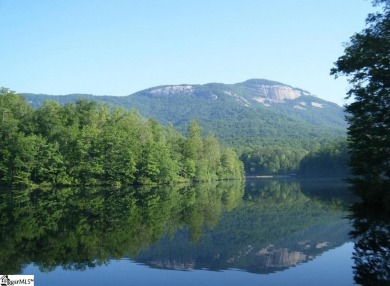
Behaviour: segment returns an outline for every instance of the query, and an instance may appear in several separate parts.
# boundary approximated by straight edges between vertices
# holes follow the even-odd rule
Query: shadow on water
[[[255,273],[269,273],[283,270],[308,261],[329,250],[342,245],[349,240],[350,225],[345,218],[350,203],[345,186],[321,182],[321,187],[293,180],[248,180],[245,185],[241,182],[223,182],[193,185],[115,189],[90,189],[2,190],[0,194],[0,273],[14,274],[21,273],[27,265],[34,264],[43,272],[49,272],[59,267],[71,271],[80,271],[109,263],[113,259],[129,258],[150,267],[180,270],[203,269],[217,271],[229,269],[238,269]]]
[[[350,234],[355,243],[353,255],[354,265],[354,276],[355,282],[361,285],[390,285],[390,207],[389,203],[390,195],[389,182],[380,182],[373,184],[372,182],[356,181],[354,185],[354,191],[362,199],[351,207],[351,218],[353,229]]]

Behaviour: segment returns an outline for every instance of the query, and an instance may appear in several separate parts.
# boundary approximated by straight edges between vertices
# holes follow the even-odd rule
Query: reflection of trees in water
[[[24,266],[33,262],[43,271],[50,271],[61,265],[64,269],[81,270],[107,263],[114,258],[130,257],[157,267],[188,267],[214,269],[225,269],[234,267],[260,273],[283,269],[309,259],[346,241],[346,223],[342,220],[343,208],[329,200],[324,200],[302,193],[298,182],[270,180],[248,189],[244,199],[244,190],[242,182],[222,182],[196,185],[134,188],[124,189],[79,189],[6,191],[0,192],[0,270],[9,273],[19,273]]]
[[[364,188],[368,188],[373,191],[370,197],[370,203],[363,199],[360,203],[353,204],[351,218],[354,230],[351,232],[351,236],[355,241],[353,257],[355,264],[354,268],[355,282],[364,285],[390,285],[390,208],[388,204],[379,202],[377,195],[383,191],[374,191],[379,186],[367,183],[354,185],[360,194]],[[376,197],[375,204],[372,203],[371,199],[374,193]]]
[[[300,262],[307,261],[328,249],[341,245],[347,240],[346,233],[348,226],[342,218],[344,214],[342,204],[335,204],[331,197],[326,200],[308,194],[304,194],[301,190],[301,182],[293,180],[266,180],[257,185],[257,182],[250,183],[244,198],[244,203],[227,215],[223,222],[229,220],[232,227],[223,237],[231,238],[238,237],[239,233],[246,238],[238,243],[244,250],[249,243],[253,248],[252,255],[248,255],[249,260],[243,262],[246,258],[241,255],[241,263],[250,265],[250,271],[265,273],[290,267]],[[342,187],[339,191],[346,191]]]
[[[258,203],[270,203],[274,205],[279,203],[288,204],[295,202],[304,200],[305,201],[310,200],[302,194],[299,182],[295,181],[286,181],[270,180],[268,181],[253,181],[249,183],[245,197],[249,201],[255,201]]]
[[[336,203],[330,198],[321,201],[317,196],[304,195],[301,191],[299,182],[294,180],[248,180],[244,198],[238,206],[232,211],[223,215],[216,226],[211,230],[203,230],[201,239],[194,245],[189,238],[186,230],[176,232],[172,239],[163,239],[138,255],[137,260],[153,267],[173,269],[201,269],[220,270],[232,268],[258,273],[269,273],[273,271],[279,271],[311,259],[329,249],[341,245],[347,241],[349,228],[348,222],[342,218],[345,217],[344,205]],[[338,191],[347,191],[344,187]]]
[[[59,266],[69,269],[81,270],[106,263],[111,259],[136,256],[139,251],[146,248],[166,234],[170,234],[187,225],[195,239],[200,235],[198,231],[204,227],[215,227],[223,210],[232,210],[238,203],[243,195],[244,189],[241,182],[219,183],[202,184],[195,186],[181,186],[149,187],[122,189],[74,189],[70,188],[57,190],[5,190],[0,192],[0,263],[0,270],[4,273],[20,273],[22,268],[31,262],[37,264],[42,271],[50,271]]]

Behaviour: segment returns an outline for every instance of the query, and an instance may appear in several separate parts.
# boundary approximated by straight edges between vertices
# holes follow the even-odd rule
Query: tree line
[[[23,186],[38,184],[61,185],[107,185],[130,184],[162,184],[175,182],[204,181],[227,179],[241,179],[243,175],[243,166],[236,153],[231,148],[223,148],[219,142],[212,134],[202,135],[202,128],[194,120],[189,123],[186,138],[171,127],[164,127],[155,120],[142,118],[135,110],[130,111],[87,100],[79,100],[74,103],[68,103],[62,106],[54,101],[46,101],[41,107],[34,109],[24,98],[3,87],[0,91],[0,185]]]
[[[350,175],[349,172],[348,163],[350,159],[350,155],[348,149],[346,141],[335,141],[324,146],[316,150],[310,152],[300,161],[298,174],[301,176],[306,177],[335,177],[346,178]]]
[[[347,178],[349,169],[348,167],[349,153],[346,140],[341,140],[326,143],[310,150],[305,149],[297,146],[257,146],[245,148],[241,154],[240,158],[243,162],[245,169],[247,175],[277,175],[296,174],[302,177],[340,177]]]

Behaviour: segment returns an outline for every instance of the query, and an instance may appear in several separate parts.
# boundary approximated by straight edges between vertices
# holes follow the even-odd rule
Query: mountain
[[[298,144],[311,145],[345,136],[346,126],[343,109],[335,103],[323,100],[302,89],[292,87],[279,82],[261,79],[253,79],[235,84],[210,83],[202,85],[193,85],[189,84],[157,86],[137,92],[128,96],[96,96],[84,94],[74,94],[58,96],[38,94],[21,94],[35,107],[40,106],[44,100],[55,100],[62,104],[80,99],[94,100],[130,109],[137,109],[143,117],[154,118],[165,124],[171,124],[177,129],[184,132],[190,120],[195,119],[203,126],[205,132],[212,132],[226,144],[237,146],[244,146],[260,144],[294,145]]]

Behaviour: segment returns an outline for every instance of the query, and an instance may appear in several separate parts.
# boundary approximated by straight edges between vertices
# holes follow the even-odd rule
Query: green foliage
[[[238,161],[239,163],[239,159],[236,152],[234,152],[234,150],[230,148],[227,148],[222,152],[221,157],[221,163],[219,167],[218,173],[221,178],[223,179],[227,179],[233,177],[233,178],[238,176],[244,172],[244,166],[241,162],[241,164],[237,164]]]
[[[54,102],[46,102],[35,111],[22,97],[2,88],[0,96],[0,134],[1,138],[0,153],[0,184],[25,186],[35,184],[68,185],[98,185],[139,184],[163,184],[181,181],[205,181],[221,179],[242,179],[243,173],[238,171],[220,175],[219,170],[226,167],[225,162],[231,164],[230,168],[239,170],[241,163],[237,157],[231,156],[230,161],[221,161],[221,155],[224,151],[215,137],[211,136],[201,137],[201,127],[194,121],[189,124],[189,137],[186,139],[171,128],[165,128],[153,119],[146,120],[134,111],[129,111],[118,108],[112,109],[105,105],[83,99],[62,106]]]
[[[1,88],[0,91],[0,183],[6,183],[10,185],[24,185],[28,183],[28,176],[32,169],[32,160],[35,154],[34,145],[34,139],[30,134],[32,108],[25,102],[24,98],[5,88]]]
[[[290,174],[298,171],[300,159],[301,160],[307,152],[307,151],[303,149],[298,149],[286,147],[262,147],[258,146],[258,147],[249,148],[245,149],[240,157],[244,164],[247,174],[254,175],[286,174]]]
[[[350,165],[352,173],[356,179],[362,179],[370,181],[390,180],[390,80],[390,1],[372,1],[377,5],[382,5],[383,11],[367,16],[367,28],[352,36],[344,51],[344,55],[337,60],[331,72],[336,76],[343,75],[347,76],[352,88],[348,92],[348,97],[355,100],[345,107],[348,114],[347,120],[349,124],[348,131],[348,144],[351,155]]]
[[[313,151],[308,154],[301,160],[299,168],[299,175],[305,177],[340,177],[347,178],[349,174],[348,162],[350,157],[347,148],[347,142],[344,141],[340,142],[336,142],[332,143]]]
[[[96,100],[129,109],[136,108],[145,118],[153,118],[165,125],[171,124],[177,130],[184,133],[192,120],[196,119],[203,128],[204,134],[213,133],[221,143],[237,149],[247,146],[273,146],[310,149],[323,142],[344,137],[346,125],[342,108],[335,104],[309,95],[304,91],[297,89],[302,95],[294,100],[287,100],[282,103],[273,102],[268,106],[255,100],[264,95],[259,92],[264,86],[287,86],[282,83],[264,80],[249,80],[244,82],[230,85],[226,84],[213,83],[202,85],[191,85],[191,89],[186,89],[186,86],[160,86],[141,91],[126,97],[81,95],[52,96],[29,94],[23,94],[36,107],[40,106],[45,99],[55,100],[63,104],[69,103],[81,98],[92,100]],[[317,103],[320,107],[312,106],[313,102]],[[298,106],[305,108],[303,109],[295,108]]]
[[[81,95],[53,96],[24,94],[24,96],[36,106],[40,106],[44,100],[49,98],[66,105],[78,99],[92,99],[107,103],[113,106],[121,106],[128,109],[135,108],[145,117],[155,119],[165,125],[169,125],[180,132],[188,135],[188,142],[181,142],[185,156],[176,160],[180,166],[180,178],[191,178],[199,180],[207,180],[211,178],[206,167],[206,161],[204,157],[201,166],[197,163],[202,159],[196,157],[198,150],[207,147],[201,146],[200,139],[202,135],[212,134],[222,145],[234,148],[245,162],[245,171],[249,174],[273,174],[297,172],[300,159],[310,151],[315,150],[335,140],[344,139],[346,124],[342,108],[334,104],[312,96],[306,91],[290,87],[278,82],[258,79],[254,79],[231,85],[216,83],[186,86],[160,86],[141,91],[126,97]],[[261,91],[268,87],[274,88],[284,86],[300,94],[298,98],[276,102],[266,98]],[[202,128],[191,126],[195,118]],[[150,169],[158,177],[159,171]],[[144,165],[145,170],[154,167]]]

